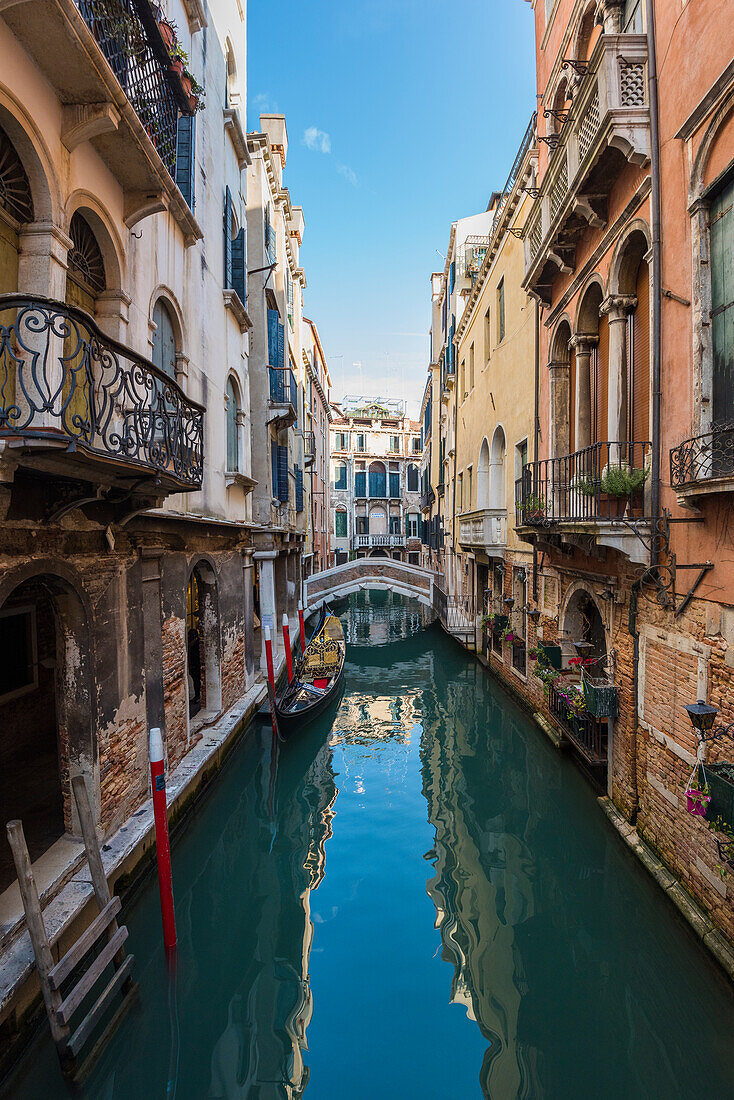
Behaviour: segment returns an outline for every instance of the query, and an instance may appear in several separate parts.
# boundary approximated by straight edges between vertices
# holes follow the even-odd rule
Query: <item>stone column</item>
[[[244,641],[244,676],[245,690],[249,689],[253,682],[255,668],[253,574],[254,566],[252,548],[246,548],[242,550],[243,582],[243,619]]]
[[[274,564],[278,555],[275,550],[257,551],[252,556],[259,565],[261,624],[270,628],[274,661],[279,648],[278,640],[279,636],[275,592],[275,575]],[[261,658],[261,668],[266,669],[265,657],[264,630],[262,632]]]
[[[551,457],[560,457],[569,453],[570,447],[570,429],[569,418],[571,411],[570,376],[570,362],[561,360],[554,360],[548,363],[550,400],[550,429],[549,452]]]
[[[609,34],[614,34],[621,33],[623,26],[624,9],[625,5],[624,0],[599,0],[597,12],[597,20],[602,22],[604,33]]]
[[[581,450],[589,446],[591,442],[592,411],[591,406],[591,358],[592,350],[598,343],[598,336],[594,334],[577,334],[572,337],[570,344],[575,348],[576,354],[575,432],[575,450]]]
[[[637,299],[632,295],[610,295],[601,303],[600,312],[608,317],[609,329],[608,400],[607,440],[611,443],[627,441],[628,391],[627,334],[627,324],[629,313],[636,307]],[[625,459],[621,453],[624,449],[614,448],[616,454],[609,456],[609,462],[618,462]]]

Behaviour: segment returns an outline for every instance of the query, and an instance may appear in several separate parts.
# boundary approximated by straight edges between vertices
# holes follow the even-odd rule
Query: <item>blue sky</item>
[[[430,317],[430,271],[441,269],[452,220],[485,210],[490,193],[503,186],[535,104],[533,24],[530,4],[519,0],[295,0],[274,7],[271,0],[250,0],[248,7],[248,130],[258,129],[259,112],[280,112],[286,115],[289,143],[285,180],[294,203],[304,206],[306,227],[301,255],[308,283],[305,295],[306,314],[317,323],[330,367],[334,398],[353,391],[407,398],[414,413],[425,383]]]

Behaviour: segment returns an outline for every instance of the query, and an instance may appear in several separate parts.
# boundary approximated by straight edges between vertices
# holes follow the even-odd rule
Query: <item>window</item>
[[[0,697],[4,700],[24,693],[35,687],[37,680],[35,616],[34,608],[15,608],[6,612],[0,612]]]
[[[417,466],[411,463],[408,467],[407,478],[407,492],[418,492],[419,486],[419,471]]]
[[[473,468],[470,466],[467,471],[467,506],[471,511],[473,498]]]
[[[491,356],[491,317],[490,308],[487,308],[484,318],[484,356],[485,364],[488,364]]]
[[[453,260],[450,265],[449,272],[449,278],[448,293],[450,296],[453,292],[455,284],[455,263]]]
[[[288,319],[291,329],[293,326],[294,294],[294,286],[289,267],[286,267],[286,286],[287,308]]]
[[[642,5],[641,0],[626,0],[625,7],[623,24],[625,33],[632,33],[639,34],[644,33],[642,13]]]
[[[239,444],[238,433],[239,407],[235,388],[232,378],[227,381],[226,398],[226,471],[231,472],[239,472]]]
[[[176,183],[190,209],[194,211],[195,201],[195,192],[194,188],[195,174],[195,129],[196,115],[180,115],[177,122],[175,176]]]
[[[231,191],[228,186],[225,192],[224,215],[223,221],[224,229],[224,263],[223,284],[226,289],[234,290],[244,306],[246,302],[246,250],[245,231],[244,227],[238,228]]]
[[[399,470],[393,470],[391,469],[389,473],[389,496],[392,498],[398,498],[401,496],[400,481],[400,474]]]
[[[368,518],[365,516],[359,516],[355,518],[356,530],[356,535],[367,535],[369,532]]]
[[[459,396],[462,400],[467,395],[466,386],[466,373],[465,360],[462,359],[460,366],[459,379]]]
[[[463,473],[458,475],[458,485],[457,490],[458,502],[458,506],[459,510],[463,510]]]
[[[355,486],[354,491],[356,497],[364,498],[367,494],[366,489],[366,471],[363,463],[360,468],[358,467],[355,471]]]
[[[302,512],[304,508],[303,470],[298,465],[294,465],[295,495],[295,504],[296,512]]]
[[[469,391],[473,390],[474,386],[474,370],[475,354],[474,343],[472,343],[469,352]]]
[[[276,250],[275,231],[272,223],[270,206],[266,205],[264,213],[264,229],[265,249],[267,253],[268,261],[273,264],[276,260]]]
[[[408,552],[408,563],[414,565],[420,565],[420,553],[415,551]]]
[[[497,290],[498,329],[498,343],[502,342],[505,336],[505,297],[504,276],[500,281]]]
[[[421,438],[418,436],[412,438],[412,454],[421,454],[422,449],[422,445]]]
[[[176,366],[176,345],[173,320],[169,309],[163,299],[159,298],[155,303],[152,320],[155,325],[153,340],[152,360],[155,366],[175,380]]]
[[[347,451],[349,447],[349,433],[345,432],[337,432],[335,438],[335,450],[340,451]]]
[[[346,510],[337,510],[335,513],[335,537],[340,538],[347,538],[347,514]]]
[[[419,517],[415,514],[408,514],[406,517],[406,534],[408,538],[417,538],[419,534]]]
[[[712,413],[714,424],[727,425],[734,421],[734,304],[734,267],[731,260],[734,250],[734,180],[729,180],[712,200],[709,219],[710,231],[711,311],[711,322],[713,353]],[[721,444],[717,442],[717,469],[722,467]],[[731,458],[725,462],[725,469],[731,469]]]
[[[356,445],[355,450],[360,453],[364,453],[366,450],[366,435],[363,433],[358,433],[356,439]]]
[[[341,490],[347,490],[347,465],[343,462],[338,462],[334,464],[334,489]]]
[[[289,498],[288,446],[278,444],[271,440],[272,497],[283,503],[287,503]]]
[[[389,447],[390,453],[400,453],[400,436],[390,436],[390,445]]]
[[[381,463],[373,463],[369,470],[369,493],[370,497],[383,498],[387,496],[387,480],[385,466]]]
[[[399,516],[390,516],[389,521],[389,533],[392,535],[399,535],[401,522]]]
[[[528,458],[528,441],[526,439],[516,445],[515,452],[515,480],[519,479],[522,475],[523,467],[527,464]]]

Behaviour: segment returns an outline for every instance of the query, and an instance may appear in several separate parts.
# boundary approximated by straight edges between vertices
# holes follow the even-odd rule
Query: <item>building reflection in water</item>
[[[486,793],[492,789],[492,773],[499,770],[499,761],[492,756],[511,743],[518,757],[513,768],[502,762],[503,780],[522,783],[524,738],[510,736],[500,749],[487,736],[487,731],[511,720],[496,701],[488,700],[482,711],[482,693],[477,691],[477,667],[469,665],[451,682],[438,682],[435,692],[424,692],[424,723],[421,755],[424,793],[435,834],[435,850],[426,854],[435,869],[426,886],[436,909],[436,927],[440,930],[443,958],[453,966],[451,1001],[464,1006],[470,1019],[475,1020],[488,1044],[480,1073],[480,1082],[485,1098],[532,1098],[544,1094],[535,1070],[535,1051],[518,1039],[520,1005],[525,991],[522,962],[515,930],[534,916],[533,860],[525,840],[510,828],[501,806],[488,805]],[[526,820],[526,828],[532,829],[532,813]]]
[[[431,613],[416,600],[407,600],[399,594],[389,591],[366,589],[350,597],[349,609],[341,616],[347,642],[355,647],[391,645],[397,641],[416,635],[433,619]],[[354,653],[354,660],[359,662],[359,653]]]

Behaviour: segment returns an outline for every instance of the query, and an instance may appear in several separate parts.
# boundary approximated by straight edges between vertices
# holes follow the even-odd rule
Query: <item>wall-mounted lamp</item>
[[[731,736],[734,729],[734,722],[727,727],[714,725],[718,712],[717,708],[699,699],[695,704],[687,705],[685,708],[700,741],[719,740],[726,736]]]

